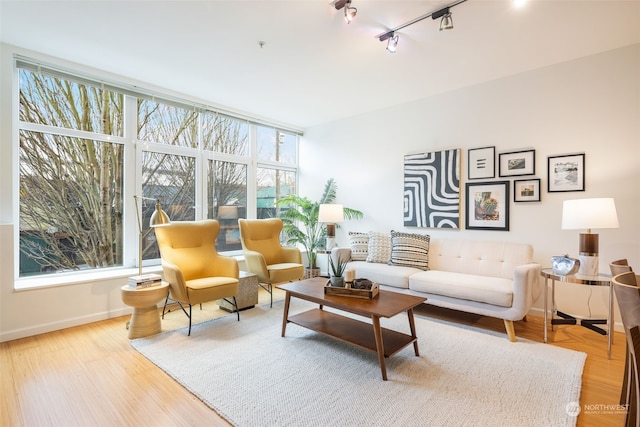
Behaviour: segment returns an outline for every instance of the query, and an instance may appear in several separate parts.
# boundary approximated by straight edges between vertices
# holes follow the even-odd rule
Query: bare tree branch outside
[[[237,217],[247,217],[247,186],[250,151],[250,128],[257,128],[245,121],[181,103],[139,97],[134,104],[128,101],[131,97],[96,82],[38,70],[21,68],[19,72],[20,90],[19,116],[20,120],[20,276],[26,275],[130,265],[127,261],[138,260],[137,252],[125,261],[125,239],[133,237],[123,235],[124,212],[135,208],[134,200],[125,200],[123,194],[126,164],[134,161],[142,167],[140,177],[127,177],[128,186],[134,178],[143,197],[140,207],[143,242],[143,260],[157,259],[159,255],[154,232],[148,225],[156,204],[143,198],[157,199],[173,221],[193,220],[202,215],[220,220],[222,229],[217,243],[221,251],[241,249],[237,228]],[[280,176],[286,176],[287,194],[295,187],[296,164],[283,171],[278,170],[281,158],[296,159],[297,137],[292,134],[284,154],[279,155],[280,145],[275,128],[265,128],[269,138],[266,147],[268,168],[260,167],[260,153],[257,162],[252,164],[258,178],[258,191],[269,196],[268,206],[276,206],[271,194],[278,196],[281,192]],[[124,159],[126,141],[136,142],[136,158]],[[196,195],[200,191],[206,192],[204,211],[197,212]],[[126,129],[132,129],[124,123],[136,120],[135,135],[124,135]],[[125,105],[136,105],[135,115],[125,111]],[[258,211],[271,208],[262,206],[258,195]],[[206,168],[204,174],[197,168]]]

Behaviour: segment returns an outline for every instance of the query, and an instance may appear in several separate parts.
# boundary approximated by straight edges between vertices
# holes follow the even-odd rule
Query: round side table
[[[164,281],[159,285],[139,289],[135,289],[127,285],[121,287],[121,291],[122,299],[125,304],[134,308],[134,310],[128,325],[129,332],[128,338],[133,339],[156,334],[161,332],[161,321],[157,306],[159,302],[167,297],[169,290],[169,283]]]
[[[603,335],[608,335],[608,346],[607,351],[609,360],[611,357],[611,348],[613,341],[613,327],[614,311],[613,288],[610,281],[611,277],[606,275],[600,274],[593,276],[582,275],[578,274],[566,276],[555,274],[551,268],[542,268],[541,275],[544,279],[544,342],[547,343],[547,333],[548,315],[549,309],[547,299],[548,281],[551,280],[551,327],[556,324],[578,324]],[[561,282],[592,286],[609,286],[609,302],[607,319],[577,319],[573,316],[562,312],[557,309],[555,301],[555,281]],[[596,326],[596,324],[607,324],[606,330]],[[555,318],[557,314],[559,318]]]

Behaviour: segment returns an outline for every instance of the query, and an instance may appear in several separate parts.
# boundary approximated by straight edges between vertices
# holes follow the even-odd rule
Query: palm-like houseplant
[[[277,206],[289,207],[280,212],[279,216],[283,221],[283,229],[287,245],[294,245],[299,244],[303,246],[307,254],[307,270],[317,270],[317,249],[325,246],[326,230],[318,221],[319,208],[321,204],[332,204],[336,199],[337,186],[333,178],[330,178],[325,185],[323,193],[319,201],[313,201],[305,197],[293,194],[276,201]],[[363,215],[362,211],[344,207],[344,219],[361,219]]]

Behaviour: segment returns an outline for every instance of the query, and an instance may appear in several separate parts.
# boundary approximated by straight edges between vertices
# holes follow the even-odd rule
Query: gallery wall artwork
[[[443,151],[406,155],[404,166],[404,226],[434,228],[459,228],[460,182],[460,149],[452,149]]]

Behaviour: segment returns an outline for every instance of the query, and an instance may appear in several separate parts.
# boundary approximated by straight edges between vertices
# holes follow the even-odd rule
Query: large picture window
[[[275,200],[296,190],[298,134],[180,100],[165,100],[161,94],[137,93],[130,89],[46,67],[36,66],[22,59],[17,62],[19,82],[19,211],[20,277],[108,268],[131,268],[139,265],[137,230],[130,229],[132,223],[138,225],[136,211],[140,214],[143,234],[143,259],[145,264],[159,263],[159,254],[153,231],[148,224],[155,207],[154,199],[158,200],[173,221],[213,218],[220,221],[222,229],[217,242],[219,252],[241,250],[236,219],[266,217],[275,215]],[[136,209],[133,195],[142,196],[142,201]],[[249,186],[250,176],[258,182]]]

